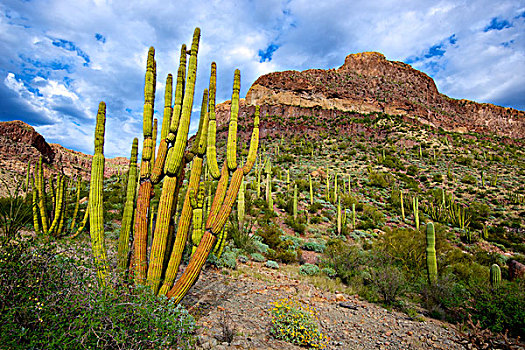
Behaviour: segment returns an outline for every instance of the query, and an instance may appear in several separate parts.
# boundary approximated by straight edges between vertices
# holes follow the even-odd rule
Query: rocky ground
[[[270,315],[271,303],[281,298],[292,298],[316,309],[322,332],[329,338],[326,349],[462,349],[461,338],[453,325],[420,316],[412,318],[403,313],[388,310],[380,306],[361,300],[356,296],[335,292],[323,291],[302,281],[291,278],[284,272],[269,269],[257,263],[241,264],[237,271],[206,269],[183,303],[196,317],[199,328],[197,332],[198,340],[197,349],[301,349],[284,341],[277,340],[270,335]],[[225,341],[225,328],[234,329],[231,343]]]

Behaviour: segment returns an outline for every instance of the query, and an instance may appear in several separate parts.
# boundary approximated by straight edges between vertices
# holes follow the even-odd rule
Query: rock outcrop
[[[38,162],[39,158],[42,157],[48,174],[62,173],[68,176],[75,176],[80,175],[84,180],[88,180],[90,176],[92,156],[65,148],[58,144],[48,144],[42,135],[35,131],[33,127],[21,121],[11,121],[7,122],[0,122],[0,169],[10,172],[14,172],[21,175],[25,174],[28,162],[34,165]],[[118,158],[106,159],[105,176],[108,177],[126,170],[129,162],[125,157],[116,157]]]
[[[350,112],[366,113],[381,112],[392,115],[400,115],[420,123],[442,128],[448,131],[464,132],[468,131],[505,136],[518,140],[525,138],[525,112],[484,103],[478,103],[466,100],[456,100],[439,93],[432,78],[404,63],[389,61],[382,54],[375,52],[366,52],[347,56],[343,65],[336,69],[323,70],[319,69],[311,69],[300,72],[296,71],[286,71],[267,74],[258,78],[248,91],[244,105],[266,105],[269,113],[283,113],[286,118],[312,114],[311,110],[315,110],[316,117],[333,117],[341,113]]]

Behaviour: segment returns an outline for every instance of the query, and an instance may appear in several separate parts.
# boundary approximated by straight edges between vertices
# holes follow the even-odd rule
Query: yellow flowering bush
[[[320,332],[314,310],[307,306],[302,306],[299,302],[288,299],[281,299],[272,303],[271,315],[272,319],[272,323],[270,332],[275,338],[302,346],[307,346],[316,349],[322,349],[326,348],[327,337]]]

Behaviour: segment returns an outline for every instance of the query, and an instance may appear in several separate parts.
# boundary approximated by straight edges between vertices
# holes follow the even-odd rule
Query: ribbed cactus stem
[[[499,287],[501,283],[501,270],[498,264],[493,264],[490,269],[490,282],[492,287],[495,288]]]
[[[61,236],[63,232],[66,213],[67,193],[67,188],[66,190],[67,184],[67,180],[66,177],[62,183],[62,204],[60,209],[61,211],[59,219],[59,222],[56,234],[57,236]]]
[[[156,147],[157,143],[158,125],[158,119],[156,118],[155,117],[153,121],[152,138],[152,153],[151,164],[155,164]]]
[[[229,171],[234,171],[237,167],[237,159],[236,161],[237,153],[237,128],[239,105],[240,79],[240,72],[237,68],[235,71],[234,78],[233,90],[231,102],[231,106],[229,126],[227,145],[227,163]]]
[[[259,122],[260,106],[256,106],[254,117],[254,124],[252,132],[249,150],[247,160],[243,168],[243,171],[245,175],[250,172],[256,160],[259,142]]]
[[[135,272],[134,277],[136,283],[144,283],[147,269],[147,255],[148,215],[150,208],[151,193],[153,186],[150,179],[151,173],[151,164],[153,148],[152,132],[153,112],[153,107],[155,96],[155,69],[154,48],[150,47],[148,54],[144,93],[145,97],[143,117],[143,142],[142,157],[140,171],[140,185],[137,198],[137,205],[134,228],[134,256]]]
[[[81,184],[82,184],[81,180],[81,176],[80,175],[77,177],[76,192],[75,206],[69,230],[72,231],[75,226],[78,213],[80,204]]]
[[[179,126],[180,118],[182,109],[182,105],[185,91],[186,77],[186,66],[187,62],[186,57],[186,45],[183,44],[181,47],[180,56],[180,62],[178,70],[174,103],[172,115],[170,123],[168,138],[170,142],[174,142]]]
[[[352,203],[352,226],[355,231],[356,225],[356,212],[355,203]]]
[[[293,215],[294,221],[297,220],[298,202],[298,191],[297,184],[294,185],[293,203]]]
[[[244,180],[243,180],[240,187],[237,200],[237,207],[238,221],[239,231],[243,232],[242,231],[244,226],[245,212],[245,185]]]
[[[218,179],[220,176],[220,172],[217,161],[216,146],[216,117],[215,112],[216,90],[216,63],[212,61],[211,66],[211,72],[209,86],[209,102],[208,106],[209,120],[207,142],[207,162],[209,170],[211,175],[214,179]]]
[[[204,186],[201,184],[199,187],[197,194],[192,188],[190,195],[190,202],[193,212],[192,226],[193,228],[192,237],[191,237],[193,245],[192,250],[192,255],[196,250],[198,246],[203,235],[203,228],[202,226],[203,216],[204,192]]]
[[[338,174],[336,173],[334,177],[334,202],[337,202],[338,200],[338,178],[337,180]]]
[[[133,141],[129,164],[127,188],[126,195],[126,199],[123,213],[121,230],[119,237],[117,257],[117,265],[120,270],[126,269],[128,262],[128,258],[130,246],[130,238],[133,219],[134,205],[136,192],[137,172],[138,139],[136,137]]]
[[[45,201],[45,187],[43,171],[42,158],[40,156],[38,166],[38,173],[36,177],[36,185],[38,193],[38,202],[40,217],[42,225],[42,231],[44,235],[48,235],[48,223],[46,206]]]
[[[326,200],[329,201],[330,201],[330,176],[328,171],[327,170],[326,183]]]
[[[92,161],[90,186],[89,203],[88,202],[89,209],[91,244],[97,270],[97,276],[100,287],[105,286],[105,280],[107,273],[107,264],[106,251],[104,237],[104,218],[103,195],[104,166],[105,160],[103,152],[104,143],[106,104],[100,101],[95,132],[95,152]]]
[[[400,203],[402,218],[403,221],[405,221],[405,213],[404,206],[403,193],[404,192],[400,191]]]
[[[309,176],[309,187],[310,201],[310,205],[313,205],[314,203],[313,188],[312,177],[310,173]]]
[[[342,231],[342,222],[341,211],[341,207],[340,198],[338,198],[337,203],[337,233],[340,235]]]
[[[416,230],[419,230],[419,224],[420,226],[419,218],[418,203],[418,199],[417,197],[413,197],[413,210],[415,226]]]
[[[169,130],[171,122],[171,117],[173,113],[172,101],[173,99],[173,78],[172,74],[168,74],[166,79],[164,99],[164,108],[160,139],[163,140],[167,138],[170,130]]]
[[[38,208],[38,196],[34,178],[34,176],[31,176],[32,194],[32,206],[33,218],[33,222],[35,233],[36,234],[38,235],[40,231],[39,217]]]
[[[190,56],[188,64],[187,80],[186,82],[180,120],[174,146],[169,150],[166,170],[166,174],[173,176],[176,175],[182,163],[182,158],[184,155],[184,150],[186,149],[189,129],[195,89],[195,85],[197,69],[197,56],[200,38],[200,29],[196,28],[194,32]]]
[[[432,222],[428,222],[426,228],[426,258],[428,277],[428,281],[430,285],[434,284],[437,280],[437,276],[438,272],[437,267],[437,263],[435,245],[435,236],[434,225]]]

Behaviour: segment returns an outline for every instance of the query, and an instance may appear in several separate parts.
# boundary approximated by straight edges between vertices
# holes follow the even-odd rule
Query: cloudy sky
[[[465,0],[437,1],[415,0],[342,0],[338,1],[280,0],[141,1],[103,0],[86,1],[34,0],[5,0],[0,3],[0,120],[22,120],[32,125],[49,141],[87,153],[93,153],[94,122],[99,101],[107,102],[106,156],[129,156],[132,138],[141,136],[144,73],[148,46],[155,46],[158,71],[156,115],[161,121],[165,77],[170,72],[176,75],[180,44],[190,44],[193,29],[198,25],[202,31],[199,55],[196,101],[200,101],[202,90],[208,84],[210,63],[216,60],[218,68],[218,102],[230,99],[235,68],[241,69],[241,97],[245,95],[250,85],[262,74],[279,70],[340,67],[349,53],[379,50],[389,59],[406,62],[434,78],[440,91],[454,98],[464,98],[525,110],[525,0]]]

